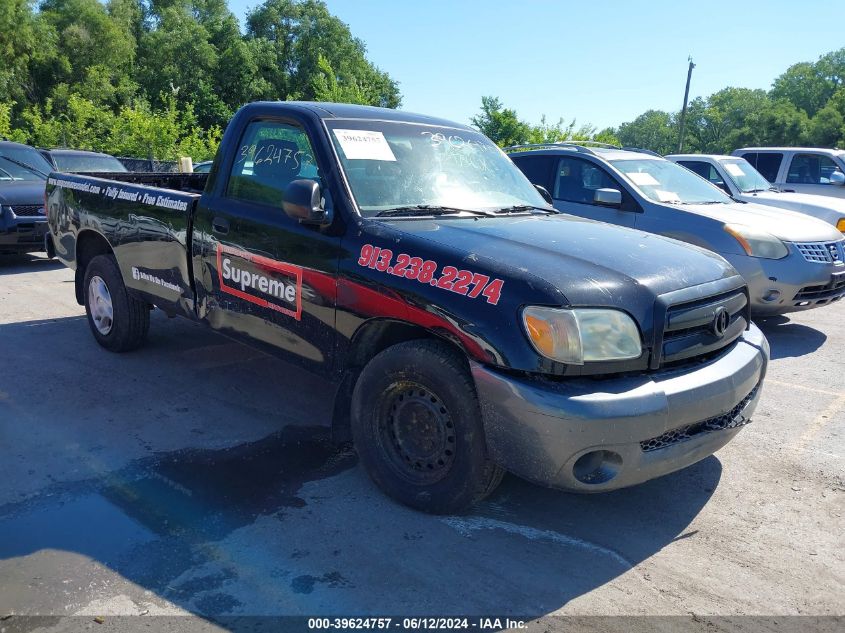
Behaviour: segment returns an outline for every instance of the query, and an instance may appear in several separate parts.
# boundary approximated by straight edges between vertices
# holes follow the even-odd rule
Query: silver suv
[[[762,174],[766,179],[785,192],[793,192],[845,198],[845,150],[822,148],[772,147],[750,147],[735,150],[732,155],[744,158]]]
[[[671,237],[714,251],[724,257],[742,274],[749,286],[752,314],[759,317],[770,316],[822,306],[838,301],[845,293],[845,253],[842,234],[829,224],[799,213],[752,204],[737,203],[718,188],[686,169],[651,152],[596,144],[562,144],[507,147],[512,159],[533,183],[547,189],[557,209],[567,213]]]

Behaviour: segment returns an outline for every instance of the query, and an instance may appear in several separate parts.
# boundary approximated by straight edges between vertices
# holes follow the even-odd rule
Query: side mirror
[[[617,208],[621,207],[622,203],[622,194],[620,190],[609,188],[601,188],[594,191],[594,204],[601,206]]]
[[[541,195],[546,202],[551,205],[553,204],[553,199],[551,195],[547,189],[540,185],[535,184],[534,186]]]
[[[290,218],[295,219],[302,223],[323,226],[330,224],[332,220],[332,212],[323,208],[320,186],[317,182],[307,179],[298,179],[289,183],[284,191],[283,210]]]
[[[831,174],[829,179],[831,184],[838,185],[845,185],[845,176],[842,172],[837,170]]]

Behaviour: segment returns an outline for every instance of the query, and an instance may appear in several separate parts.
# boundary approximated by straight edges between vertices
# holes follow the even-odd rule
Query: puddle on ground
[[[258,516],[280,514],[283,510],[307,505],[297,494],[305,482],[331,477],[355,465],[354,451],[332,444],[328,429],[321,427],[287,427],[281,431],[258,441],[222,449],[186,449],[153,455],[103,478],[72,486],[59,485],[30,501],[0,507],[0,559],[23,556],[45,549],[72,551],[89,557],[150,588],[166,588],[166,582],[203,560],[202,544],[220,540],[234,530],[254,522]]]

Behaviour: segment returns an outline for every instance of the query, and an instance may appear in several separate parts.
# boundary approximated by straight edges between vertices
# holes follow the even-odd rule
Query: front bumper
[[[629,486],[684,468],[706,457],[725,445],[751,416],[757,406],[769,356],[769,345],[760,330],[753,325],[721,356],[705,364],[642,375],[601,380],[581,379],[557,382],[541,379],[516,378],[476,363],[472,370],[481,405],[490,458],[514,474],[547,486],[579,492],[601,492]]]
[[[47,230],[47,224],[45,216],[17,216],[8,208],[0,207],[0,253],[21,253],[39,251],[43,250],[44,236]]]
[[[795,249],[794,245],[788,244],[791,253],[782,260],[775,260],[742,256],[723,255],[738,271],[744,278],[748,284],[751,303],[751,313],[753,317],[764,317],[805,310],[824,306],[841,300],[845,293],[845,265],[829,263],[808,262]]]

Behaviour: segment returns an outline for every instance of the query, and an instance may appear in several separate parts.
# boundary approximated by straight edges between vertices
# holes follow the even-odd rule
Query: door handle
[[[225,218],[215,217],[212,221],[212,230],[214,233],[225,234],[229,233],[229,222]]]

